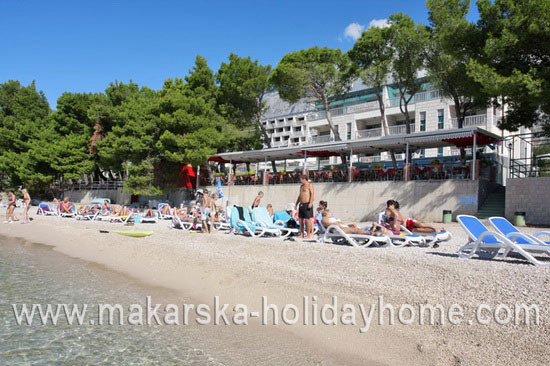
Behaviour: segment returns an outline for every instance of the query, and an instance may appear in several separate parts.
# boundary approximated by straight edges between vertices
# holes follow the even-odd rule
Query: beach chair
[[[287,226],[288,222],[292,219],[291,215],[286,211],[282,210],[283,211],[274,211],[274,215],[272,220],[274,225],[281,229],[283,236],[294,235],[298,235],[300,230],[299,228],[293,227],[291,228]],[[318,233],[314,230],[314,234]],[[284,235],[285,233],[289,233],[286,235]]]
[[[176,215],[174,215],[172,221],[172,228],[180,229],[183,230],[187,231],[191,229],[193,226],[193,222],[183,221]],[[201,223],[196,223],[199,224]]]
[[[527,244],[536,244],[550,247],[550,241],[544,241],[539,237],[546,236],[550,236],[550,232],[546,231],[541,231],[533,234],[529,234],[523,233],[513,225],[504,217],[490,217],[489,221],[496,231],[505,236],[509,239],[517,243],[522,245]]]
[[[441,242],[449,241],[452,237],[451,233],[447,231],[442,231],[439,233],[416,233],[408,230],[405,226],[401,225],[401,230],[407,235],[415,235],[419,236],[424,239],[424,244],[420,246],[428,246],[438,244]]]
[[[338,225],[331,225],[325,228],[323,224],[319,221],[319,232],[317,241],[324,242],[331,241],[336,244],[348,244],[357,247],[384,246],[402,246],[406,244],[395,244],[386,236],[378,236],[359,234],[346,234]]]
[[[158,207],[159,217],[162,220],[169,219],[173,219],[174,215],[172,214],[162,214],[162,208],[168,204],[164,203],[159,203]]]
[[[259,237],[269,233],[273,233],[280,236],[281,232],[280,230],[275,231],[273,230],[267,231],[267,229],[257,226],[252,221],[249,211],[243,207],[233,206],[231,210],[231,215],[230,219],[231,227],[231,231],[236,234],[240,233],[244,235],[249,235],[255,237]]]
[[[37,213],[38,215],[49,216],[57,216],[58,214],[57,207],[52,208],[48,203],[40,203],[38,208]]]
[[[550,255],[550,248],[539,244],[520,244],[511,240],[502,234],[497,232],[488,230],[479,219],[473,216],[465,215],[458,215],[457,220],[468,235],[469,242],[459,249],[458,254],[461,258],[471,258],[476,254],[483,259],[504,258],[513,252],[529,261],[531,263],[537,266],[550,266],[550,262],[546,263],[537,260],[531,253],[542,255]],[[524,234],[519,233],[522,237],[527,238]]]
[[[77,219],[75,220],[84,220],[93,221],[99,213],[99,211],[96,211],[96,213],[92,213],[80,214],[82,213],[78,212],[75,218]]]
[[[77,210],[76,205],[75,206],[73,203],[71,212],[59,212],[59,216],[61,217],[74,218],[78,214]]]
[[[292,233],[298,233],[298,229],[285,228],[284,226],[279,225],[275,225],[266,208],[264,207],[257,207],[252,210],[252,219],[256,225],[267,230],[272,231],[274,235],[284,237],[288,237]]]
[[[153,214],[153,216],[141,216],[141,222],[144,223],[158,223],[159,217],[159,211],[157,210],[152,210]]]

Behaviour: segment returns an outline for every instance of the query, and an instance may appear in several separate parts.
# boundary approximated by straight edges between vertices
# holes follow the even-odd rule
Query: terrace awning
[[[266,149],[249,151],[231,152],[218,154],[213,157],[224,159],[227,162],[262,162],[269,160],[303,159],[305,155],[315,157],[337,156],[343,153],[349,154],[352,150],[354,154],[377,154],[384,151],[393,151],[397,153],[405,152],[408,144],[410,149],[435,148],[449,146],[463,147],[474,145],[474,135],[476,139],[476,146],[496,143],[501,140],[500,136],[479,127],[470,127],[460,129],[429,131],[410,134],[358,139],[315,144]]]

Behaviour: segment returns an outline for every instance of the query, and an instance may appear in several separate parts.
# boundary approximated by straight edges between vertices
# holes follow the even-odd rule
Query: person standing
[[[296,202],[300,226],[300,238],[304,238],[304,230],[306,233],[306,239],[311,239],[313,235],[313,225],[312,220],[313,216],[313,212],[314,192],[312,184],[308,180],[308,179],[304,174],[300,178],[301,185],[299,195]]]
[[[24,187],[21,191],[23,195],[23,199],[25,204],[24,211],[24,220],[21,224],[26,224],[30,223],[29,213],[31,206],[31,198],[28,192]]]
[[[17,221],[14,215],[14,213],[16,206],[16,198],[13,192],[14,191],[9,191],[8,194],[8,206],[6,212],[6,221],[3,222],[6,223],[10,223],[13,221]]]

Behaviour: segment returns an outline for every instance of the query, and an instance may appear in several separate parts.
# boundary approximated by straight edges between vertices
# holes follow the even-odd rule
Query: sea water
[[[102,365],[171,365],[216,365],[220,362],[200,348],[193,347],[193,330],[166,326],[90,325],[70,325],[64,320],[55,325],[49,324],[43,325],[36,317],[31,325],[18,325],[11,304],[44,304],[123,304],[144,303],[145,296],[152,295],[153,291],[123,275],[86,261],[68,257],[53,250],[49,247],[0,236],[0,365],[49,365],[56,364],[83,365],[87,364]]]

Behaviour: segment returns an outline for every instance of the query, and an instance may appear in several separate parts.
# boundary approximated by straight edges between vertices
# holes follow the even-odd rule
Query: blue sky
[[[286,53],[314,46],[324,46],[346,50],[353,46],[353,39],[345,34],[356,34],[374,20],[382,20],[397,12],[407,13],[417,22],[427,22],[427,13],[424,0],[394,0],[390,2],[372,0],[312,1],[293,1],[235,0],[231,1],[105,0],[0,0],[0,82],[19,80],[25,85],[36,79],[37,88],[45,92],[51,107],[55,108],[57,98],[64,92],[99,92],[104,90],[111,81],[132,81],[156,89],[160,88],[165,79],[171,77],[183,77],[193,65],[195,57],[198,53],[207,59],[210,67],[215,71],[231,52],[258,60],[263,64],[275,65]],[[473,5],[471,19],[477,17],[477,10]]]

